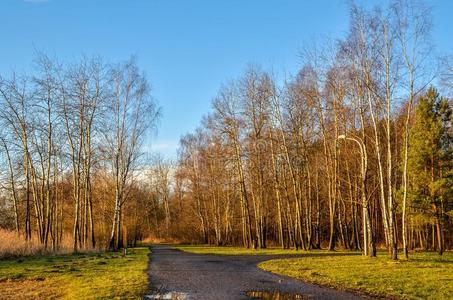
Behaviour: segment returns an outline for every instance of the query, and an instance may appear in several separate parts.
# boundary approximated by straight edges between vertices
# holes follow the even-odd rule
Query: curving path
[[[250,299],[246,293],[250,291],[277,291],[283,293],[298,293],[297,297],[281,297],[278,299],[364,299],[363,297],[355,294],[315,285],[264,271],[256,266],[259,262],[276,258],[289,257],[284,255],[247,255],[227,256],[196,254],[188,253],[166,246],[153,246],[148,274],[150,278],[150,292],[144,299],[197,299],[208,300],[213,299],[217,300],[224,299]]]

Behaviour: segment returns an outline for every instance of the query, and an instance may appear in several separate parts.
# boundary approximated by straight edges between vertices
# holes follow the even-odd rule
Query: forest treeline
[[[399,250],[428,249],[441,253],[453,245],[453,159],[452,104],[438,92],[452,93],[452,68],[447,59],[438,70],[430,41],[431,19],[430,9],[419,1],[395,1],[388,6],[369,10],[351,4],[349,31],[344,39],[331,42],[331,46],[309,47],[301,55],[302,66],[295,77],[278,81],[272,74],[254,66],[249,67],[241,77],[224,85],[212,102],[212,112],[204,118],[198,129],[182,138],[175,176],[175,194],[170,213],[174,223],[172,236],[218,245],[232,244],[264,249],[271,243],[286,248],[305,249],[334,248],[361,249],[365,255],[375,256],[377,247],[386,247],[394,260]]]

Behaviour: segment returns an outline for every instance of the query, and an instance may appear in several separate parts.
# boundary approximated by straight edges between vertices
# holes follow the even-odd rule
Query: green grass
[[[299,255],[305,253],[324,253],[320,251],[296,251],[293,249],[269,248],[265,249],[249,249],[241,247],[219,246],[193,245],[176,245],[173,247],[183,251],[192,253],[201,254],[227,255]]]
[[[149,249],[145,248],[128,249],[128,254],[124,257],[120,254],[111,252],[103,253],[93,253],[70,255],[31,257],[16,259],[0,260],[0,299],[126,299],[141,299],[147,288],[148,280],[146,273]]]
[[[434,253],[412,253],[409,260],[391,261],[383,252],[376,258],[371,258],[360,256],[329,255],[272,260],[258,264],[260,268],[272,272],[301,279],[310,282],[342,289],[359,291],[380,296],[395,297],[405,299],[453,299],[453,253],[449,252],[442,257]]]

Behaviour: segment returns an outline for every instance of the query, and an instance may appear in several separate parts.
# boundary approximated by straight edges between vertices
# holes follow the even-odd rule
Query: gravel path
[[[250,291],[277,291],[283,293],[294,293],[301,294],[300,298],[293,297],[285,298],[281,297],[278,299],[362,299],[364,298],[355,294],[310,284],[283,276],[276,275],[262,270],[256,266],[259,262],[276,258],[289,257],[284,255],[243,255],[231,256],[209,255],[187,253],[167,246],[153,246],[151,255],[149,272],[150,280],[150,293],[144,299],[197,299],[208,300],[213,299],[217,300],[224,299],[251,299],[245,294]]]

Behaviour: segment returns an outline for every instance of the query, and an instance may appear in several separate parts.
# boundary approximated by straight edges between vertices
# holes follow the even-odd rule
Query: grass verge
[[[148,279],[145,273],[148,265],[149,248],[134,248],[128,250],[128,254],[124,257],[117,253],[110,252],[52,256],[30,257],[16,259],[0,260],[0,299],[136,299],[141,299],[146,291],[148,283]]]
[[[359,291],[380,296],[393,297],[405,299],[451,299],[453,292],[453,253],[449,252],[442,257],[434,253],[412,253],[409,260],[390,261],[383,252],[378,258],[371,258],[360,256],[334,256],[326,255],[314,257],[308,257],[272,260],[260,263],[258,266],[264,270],[300,279],[310,282],[342,289]]]
[[[296,251],[293,249],[269,248],[265,249],[249,249],[241,247],[221,246],[192,245],[175,245],[174,248],[187,252],[199,254],[229,255],[297,255],[311,253],[318,253],[320,254],[325,252],[317,250],[311,251]]]

